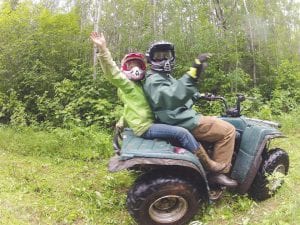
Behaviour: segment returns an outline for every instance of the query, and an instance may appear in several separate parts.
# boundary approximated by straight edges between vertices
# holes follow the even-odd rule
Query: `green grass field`
[[[125,202],[127,190],[134,181],[134,175],[127,172],[111,173],[107,171],[108,158],[113,154],[111,143],[111,136],[105,132],[92,128],[75,128],[71,130],[55,129],[51,131],[45,131],[34,128],[22,128],[0,127],[0,224],[94,224],[104,225],[115,224],[135,224],[126,211]],[[254,202],[246,196],[240,196],[232,193],[226,192],[221,200],[203,209],[193,220],[195,224],[264,224],[269,225],[273,224],[280,225],[300,224],[300,127],[299,116],[297,112],[278,118],[283,125],[282,130],[289,137],[285,139],[278,139],[275,144],[288,151],[290,158],[290,171],[283,186],[275,196],[263,202]]]

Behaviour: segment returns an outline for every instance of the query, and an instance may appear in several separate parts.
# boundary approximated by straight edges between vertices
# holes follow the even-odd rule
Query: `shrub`
[[[23,126],[26,125],[26,118],[25,107],[23,103],[17,99],[17,94],[16,92],[12,90],[9,94],[10,95],[6,95],[0,92],[0,123],[6,124],[19,125]]]
[[[74,127],[70,129],[55,128],[51,130],[42,130],[35,127],[2,127],[0,129],[0,148],[10,152],[26,155],[37,156],[46,156],[58,158],[84,160],[104,159],[110,157],[113,153],[111,136],[107,131],[101,130],[95,126],[87,127]]]

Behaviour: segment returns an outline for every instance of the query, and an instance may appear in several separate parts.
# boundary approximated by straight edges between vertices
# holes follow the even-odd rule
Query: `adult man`
[[[227,166],[217,174],[212,174],[210,177],[211,182],[218,183],[233,187],[237,185],[235,181],[224,175],[230,171],[232,154],[233,154],[235,133],[235,128],[230,124],[218,118],[206,116],[202,116],[192,109],[193,102],[192,97],[198,91],[196,85],[199,77],[207,65],[207,61],[210,56],[209,54],[202,54],[195,60],[194,64],[187,73],[177,80],[170,75],[175,63],[175,52],[173,43],[161,41],[151,45],[147,53],[148,63],[151,63],[151,69],[147,72],[145,82],[143,86],[145,93],[158,122],[173,125],[180,126],[190,130],[197,140],[202,141],[214,142],[214,149],[212,159],[218,163],[225,163]],[[209,159],[204,149],[197,153],[201,155],[199,158]],[[202,162],[205,164],[205,160]]]

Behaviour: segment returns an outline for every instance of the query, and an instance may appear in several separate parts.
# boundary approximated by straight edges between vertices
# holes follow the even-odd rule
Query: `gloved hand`
[[[200,54],[198,57],[199,61],[202,63],[209,61],[207,60],[213,55],[210,53],[202,53],[204,54]]]
[[[207,61],[211,56],[213,54],[207,53],[202,53],[204,54],[200,54],[195,60],[193,65],[187,73],[192,77],[195,79],[199,79],[200,75],[204,72],[205,69],[208,65]]]
[[[199,73],[203,73],[204,71],[208,66],[208,59],[213,55],[210,53],[202,53],[204,54],[200,54],[198,57],[198,58],[202,65],[201,72]]]

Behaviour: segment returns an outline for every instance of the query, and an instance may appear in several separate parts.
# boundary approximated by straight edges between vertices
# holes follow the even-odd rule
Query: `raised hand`
[[[104,36],[103,33],[92,32],[90,35],[90,37],[94,44],[99,48],[105,48],[106,46],[106,41]]]
[[[198,58],[201,63],[207,62],[208,60],[212,55],[211,53],[203,53],[199,55]]]

